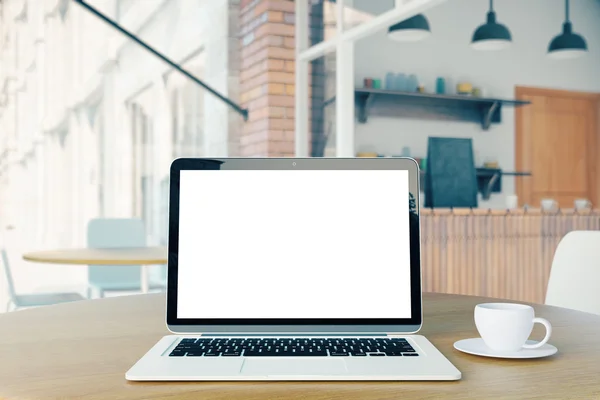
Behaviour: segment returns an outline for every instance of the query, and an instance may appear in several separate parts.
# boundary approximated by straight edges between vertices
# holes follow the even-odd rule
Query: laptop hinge
[[[238,333],[234,334],[222,333],[213,333],[215,334],[207,333],[202,334],[199,336],[222,337],[264,337],[268,336],[277,337],[288,337],[309,336],[332,337],[362,337],[360,336],[369,337],[385,337],[389,335],[382,333],[343,333],[303,332],[299,332],[297,333]]]

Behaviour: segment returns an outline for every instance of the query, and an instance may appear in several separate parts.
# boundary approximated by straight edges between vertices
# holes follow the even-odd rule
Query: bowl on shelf
[[[466,82],[462,82],[457,84],[457,94],[464,95],[471,95],[473,91],[473,88],[471,83]]]

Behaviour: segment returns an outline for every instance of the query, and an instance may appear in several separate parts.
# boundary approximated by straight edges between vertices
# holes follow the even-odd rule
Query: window
[[[135,6],[136,0],[117,0],[117,13],[118,19],[120,19],[125,15],[126,15],[128,11],[132,10]]]
[[[205,91],[195,83],[186,78],[182,77],[179,79],[172,79],[171,100],[172,132],[173,158],[186,157],[201,157],[206,155],[204,147],[204,142],[205,138],[204,133],[205,126],[204,111],[204,103]],[[197,76],[202,77],[202,68],[196,68],[189,70]]]
[[[134,216],[140,218],[144,221],[147,233],[150,237],[154,231],[154,221],[152,215],[154,204],[154,195],[153,191],[155,178],[153,172],[152,154],[153,148],[152,121],[144,107],[137,103],[133,103],[131,107],[131,113],[133,121],[132,128],[133,150],[132,157],[132,165],[133,185],[132,192]]]

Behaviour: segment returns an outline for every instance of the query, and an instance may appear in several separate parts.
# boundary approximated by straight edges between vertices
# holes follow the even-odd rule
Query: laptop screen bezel
[[[304,333],[396,333],[416,333],[422,325],[422,308],[419,209],[419,168],[417,162],[410,158],[225,158],[211,159],[193,158],[180,158],[172,162],[170,170],[168,266],[167,287],[166,322],[169,330],[174,333]],[[177,300],[179,229],[179,200],[180,172],[190,170],[221,169],[225,162],[228,170],[393,170],[407,170],[409,178],[409,193],[411,197],[410,218],[410,242],[411,318],[380,318],[366,319],[362,318],[324,319],[319,318],[301,319],[192,319],[177,317]]]

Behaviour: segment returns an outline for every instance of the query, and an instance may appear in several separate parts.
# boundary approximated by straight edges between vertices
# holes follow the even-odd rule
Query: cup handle
[[[540,347],[547,343],[551,335],[552,331],[552,327],[549,321],[543,318],[534,318],[533,321],[535,323],[540,323],[544,325],[546,329],[546,334],[543,340],[536,344],[532,345],[524,344],[523,347],[525,349],[535,349]]]

